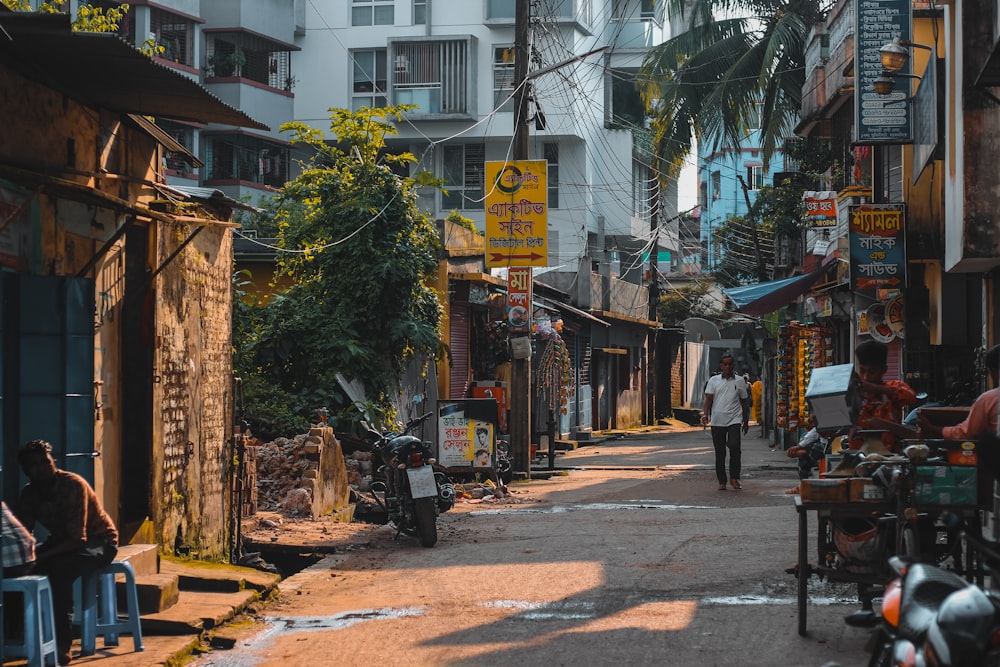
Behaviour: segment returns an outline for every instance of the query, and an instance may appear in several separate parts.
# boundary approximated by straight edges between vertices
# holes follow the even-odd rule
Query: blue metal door
[[[2,371],[4,392],[3,413],[5,496],[14,497],[23,481],[17,474],[16,451],[26,440],[43,439],[52,443],[57,464],[62,468],[78,473],[93,484],[94,478],[93,459],[88,456],[66,456],[74,454],[90,454],[94,449],[94,398],[93,389],[94,367],[94,282],[90,279],[70,277],[3,274],[2,283],[4,297],[0,320],[3,339]]]

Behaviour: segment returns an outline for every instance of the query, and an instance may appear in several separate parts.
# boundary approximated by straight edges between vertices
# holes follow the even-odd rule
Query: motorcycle
[[[402,534],[417,538],[423,547],[433,547],[437,541],[436,516],[453,508],[456,496],[454,486],[442,472],[433,470],[437,460],[432,457],[429,443],[409,434],[425,422],[432,412],[408,422],[402,431],[382,433],[368,427],[375,440],[372,448],[373,476],[371,491],[389,520],[397,529],[396,537]]]
[[[1000,593],[992,590],[986,591],[951,572],[928,563],[912,562],[894,555],[888,562],[894,577],[885,589],[882,606],[882,623],[873,636],[873,649],[869,667],[971,667],[1000,664]],[[981,550],[990,550],[989,546],[966,534],[965,539]]]

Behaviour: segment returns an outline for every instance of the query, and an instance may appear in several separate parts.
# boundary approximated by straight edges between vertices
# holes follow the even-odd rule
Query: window
[[[443,151],[443,171],[444,188],[448,194],[442,193],[442,210],[484,210],[484,202],[485,148],[481,145],[445,145]]]
[[[190,152],[193,153],[193,131],[191,127],[163,120],[157,122],[161,129]],[[168,170],[184,173],[188,173],[193,171],[192,166],[188,164],[188,158],[181,153],[170,151],[166,151],[165,156],[165,165]]]
[[[702,208],[707,208],[708,204],[708,183],[704,181],[700,182],[699,203]]]
[[[206,31],[206,77],[239,77],[251,80],[276,89],[290,91],[294,83],[294,78],[291,74],[291,57],[287,45],[269,40],[253,33],[238,31],[222,31],[216,32]]]
[[[511,96],[515,88],[514,82],[515,54],[513,46],[494,46],[493,73],[494,108],[508,111],[513,110],[514,102]]]
[[[352,26],[394,25],[394,0],[353,0],[352,13]]]
[[[194,23],[187,19],[155,7],[150,7],[150,24],[151,36],[164,51],[158,57],[177,63],[185,65],[193,65],[193,47]]]
[[[652,207],[655,192],[652,188],[650,169],[647,165],[639,160],[633,160],[632,179],[633,194],[632,203],[632,216],[638,219],[647,222],[651,219]]]
[[[426,20],[427,0],[414,0],[413,5],[413,25],[422,25],[426,24]]]
[[[379,108],[387,106],[387,78],[386,49],[373,49],[353,52],[353,71],[352,110],[356,111],[362,107]]]
[[[543,147],[544,155],[544,159],[547,160],[547,182],[548,208],[559,208],[559,147],[557,143],[545,143]]]
[[[504,19],[515,20],[516,0],[487,0],[487,19]]]
[[[721,171],[713,171],[711,175],[712,181],[712,198],[715,200],[721,199]]]
[[[747,185],[750,190],[760,190],[763,186],[763,167],[760,165],[746,165],[746,181]]]
[[[206,139],[205,152],[206,150],[205,171],[208,180],[238,180],[278,188],[283,187],[288,180],[289,152],[287,147],[271,143],[258,138],[244,135],[209,135]]]
[[[393,100],[395,104],[416,104],[416,114],[435,114],[468,113],[468,45],[466,41],[422,41],[418,42],[396,42],[392,44],[393,90]]]

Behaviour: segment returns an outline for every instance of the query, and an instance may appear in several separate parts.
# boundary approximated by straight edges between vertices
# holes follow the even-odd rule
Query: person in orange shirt
[[[855,350],[855,372],[861,395],[861,407],[849,443],[849,449],[860,449],[864,444],[864,434],[858,431],[871,430],[880,430],[877,425],[870,422],[875,418],[901,423],[903,409],[916,402],[916,394],[908,384],[900,380],[883,380],[887,367],[888,348],[884,344],[874,340],[866,340],[858,345]],[[900,439],[891,432],[883,431],[881,438],[883,443],[889,451],[895,453],[899,451]]]

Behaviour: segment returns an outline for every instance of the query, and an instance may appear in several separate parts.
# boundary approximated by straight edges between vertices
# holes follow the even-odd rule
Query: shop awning
[[[722,290],[735,305],[737,311],[747,315],[763,315],[774,311],[790,303],[810,289],[827,272],[824,266],[810,273],[784,279],[731,288],[726,288]]]

